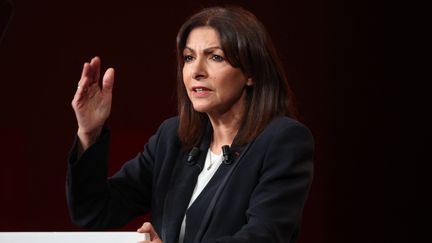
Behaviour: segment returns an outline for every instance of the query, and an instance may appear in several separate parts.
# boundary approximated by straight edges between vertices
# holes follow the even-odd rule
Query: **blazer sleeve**
[[[158,131],[149,141],[145,146],[144,151],[140,153],[134,158],[124,164],[120,170],[112,177],[108,179],[108,150],[110,133],[108,129],[104,128],[98,141],[85,151],[80,158],[77,158],[77,137],[69,155],[66,183],[66,197],[69,210],[72,221],[78,226],[89,229],[103,229],[121,227],[134,217],[144,214],[150,210],[151,201],[152,173],[156,146],[161,128]]]
[[[232,236],[222,237],[215,240],[215,242],[225,243],[256,242],[295,242],[299,230],[302,212],[310,187],[313,175],[313,166],[314,142],[311,133],[306,127],[299,123],[295,122],[290,122],[289,124],[283,123],[271,129],[271,132],[266,134],[266,139],[260,142],[256,141],[265,154],[264,159],[257,184],[251,195],[247,212],[247,223],[237,232]],[[268,146],[264,145],[268,142]]]

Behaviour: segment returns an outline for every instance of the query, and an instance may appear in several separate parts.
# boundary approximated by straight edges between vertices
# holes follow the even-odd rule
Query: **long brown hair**
[[[201,140],[205,132],[208,119],[206,114],[195,111],[191,102],[188,97],[184,84],[182,70],[184,64],[183,53],[189,33],[195,28],[205,26],[211,27],[218,32],[222,49],[228,61],[233,67],[241,69],[248,77],[252,78],[254,85],[246,87],[246,108],[241,127],[237,134],[234,143],[240,145],[251,142],[276,116],[294,116],[295,111],[292,100],[293,96],[289,88],[285,74],[272,42],[265,28],[255,16],[248,11],[238,7],[213,7],[204,9],[189,18],[180,29],[177,36],[177,57],[178,61],[177,80],[177,87],[179,122],[178,135],[186,149],[196,146]]]

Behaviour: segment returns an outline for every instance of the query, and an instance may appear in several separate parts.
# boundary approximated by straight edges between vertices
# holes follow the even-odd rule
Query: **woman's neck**
[[[245,106],[246,94],[244,90],[241,96],[228,110],[224,111],[220,111],[208,112],[207,114],[213,128],[212,141],[210,147],[211,151],[220,155],[221,151],[221,147],[224,145],[231,145],[243,121],[243,117],[245,113]]]
[[[216,116],[208,115],[213,128],[213,134],[211,143],[210,148],[213,153],[220,154],[221,152],[221,147],[224,145],[231,145],[238,131],[242,121],[242,115],[238,113],[236,114],[225,114],[221,116]]]

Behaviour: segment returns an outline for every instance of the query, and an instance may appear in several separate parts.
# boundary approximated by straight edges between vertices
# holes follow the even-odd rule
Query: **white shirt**
[[[192,205],[195,200],[200,194],[205,187],[214,175],[217,170],[221,164],[223,160],[222,157],[223,157],[222,153],[219,155],[212,153],[209,147],[205,162],[204,167],[200,173],[197,180],[197,184],[196,184],[188,206],[188,208]],[[180,231],[179,239],[179,243],[183,243],[184,239],[186,224],[186,214],[183,219]]]

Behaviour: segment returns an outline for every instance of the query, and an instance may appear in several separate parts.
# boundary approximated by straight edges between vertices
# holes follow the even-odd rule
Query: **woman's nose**
[[[205,60],[201,58],[197,58],[193,63],[192,69],[192,78],[196,80],[201,80],[206,78],[208,74],[206,65]]]

